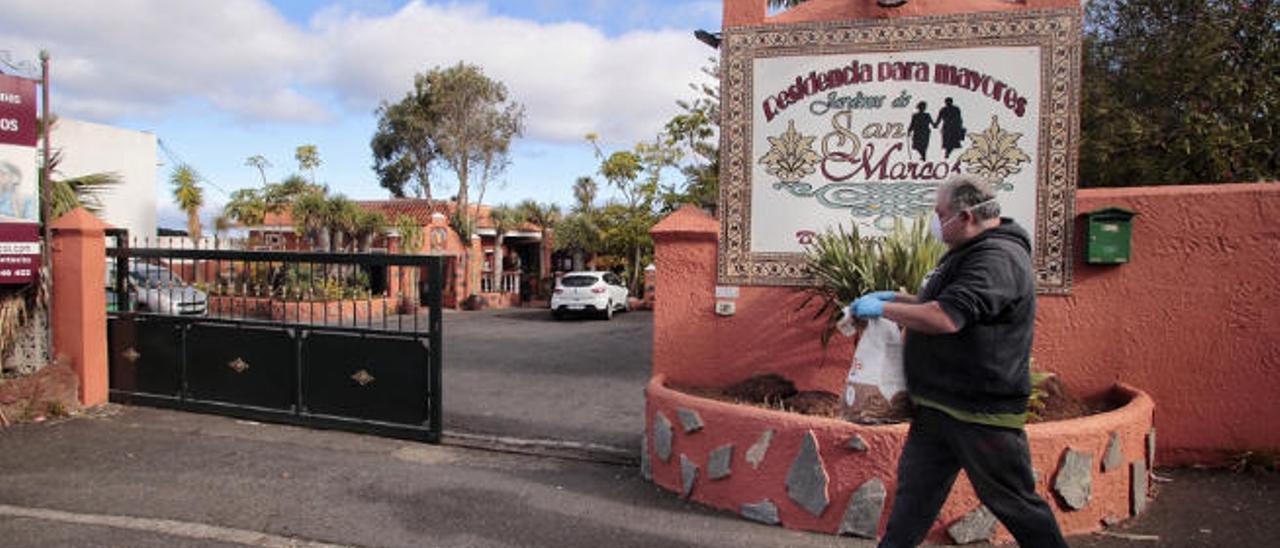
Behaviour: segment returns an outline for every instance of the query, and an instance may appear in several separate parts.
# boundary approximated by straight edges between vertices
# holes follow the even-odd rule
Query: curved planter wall
[[[907,434],[908,424],[869,426],[699,398],[666,388],[664,375],[653,377],[646,390],[646,433],[642,454],[642,472],[660,486],[706,505],[735,512],[749,519],[794,529],[869,537],[878,536],[887,521],[896,482],[896,463]],[[1124,405],[1114,411],[1067,421],[1034,424],[1027,427],[1038,490],[1054,509],[1065,534],[1072,535],[1100,530],[1105,522],[1121,521],[1143,510],[1147,501],[1154,403],[1145,393],[1123,384],[1114,389]],[[981,506],[962,472],[928,539],[938,542],[1012,538]]]

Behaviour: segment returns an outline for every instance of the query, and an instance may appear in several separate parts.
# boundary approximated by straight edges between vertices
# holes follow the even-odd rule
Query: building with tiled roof
[[[401,198],[382,200],[357,200],[353,202],[360,208],[383,213],[389,224],[388,236],[374,240],[371,252],[400,252],[400,239],[394,225],[396,219],[403,215],[413,219],[423,232],[423,241],[418,253],[448,256],[446,267],[445,306],[462,307],[470,296],[477,306],[514,306],[534,299],[550,274],[550,243],[542,245],[543,230],[535,224],[527,223],[503,233],[501,265],[496,265],[498,238],[490,216],[492,206],[479,205],[475,233],[470,242],[464,242],[448,221],[458,206],[452,201]],[[296,232],[292,216],[287,212],[267,214],[261,226],[246,227],[253,249],[302,250],[308,248],[305,240]],[[464,261],[470,261],[471,269],[465,268]]]

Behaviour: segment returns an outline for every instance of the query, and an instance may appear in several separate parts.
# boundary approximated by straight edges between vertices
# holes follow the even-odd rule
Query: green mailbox
[[[1131,219],[1137,214],[1132,211],[1116,207],[1109,207],[1086,213],[1087,229],[1086,262],[1090,264],[1123,264],[1129,262],[1131,255]]]

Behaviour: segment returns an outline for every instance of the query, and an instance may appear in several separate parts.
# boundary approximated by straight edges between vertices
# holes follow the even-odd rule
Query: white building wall
[[[58,177],[68,178],[99,172],[116,172],[123,183],[100,194],[103,207],[100,217],[107,223],[115,227],[128,229],[132,236],[155,238],[157,225],[156,198],[157,142],[154,134],[64,118],[59,118],[51,133],[52,149],[62,151]]]

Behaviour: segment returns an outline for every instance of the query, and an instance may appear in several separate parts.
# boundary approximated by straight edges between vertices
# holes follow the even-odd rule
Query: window
[[[599,278],[593,275],[572,275],[570,276],[566,276],[561,279],[561,285],[564,287],[590,287],[599,281]]]

